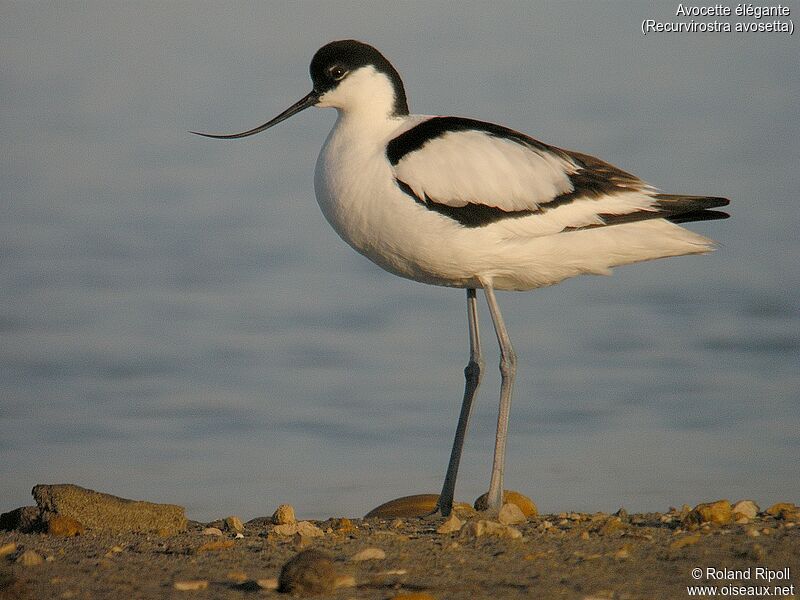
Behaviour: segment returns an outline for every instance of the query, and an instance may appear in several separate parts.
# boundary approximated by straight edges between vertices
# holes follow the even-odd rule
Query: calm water
[[[647,510],[717,498],[798,501],[800,430],[800,243],[797,39],[777,36],[647,36],[638,33],[639,22],[658,10],[625,3],[572,4],[539,9],[513,4],[451,12],[452,4],[401,4],[385,13],[345,4],[329,19],[318,19],[325,5],[241,4],[233,10],[190,4],[162,8],[133,2],[125,8],[16,5],[4,8],[0,46],[4,103],[0,246],[0,511],[28,503],[34,483],[69,481],[128,497],[182,503],[197,520],[235,513],[247,518],[270,513],[279,502],[292,502],[302,516],[359,515],[393,496],[439,491],[462,393],[467,347],[464,293],[395,279],[352,252],[329,228],[316,206],[311,180],[316,153],[334,120],[332,111],[308,111],[269,133],[239,142],[212,142],[187,135],[187,129],[239,130],[260,124],[308,92],[307,63],[316,48],[329,39],[353,35],[381,46],[405,76],[413,109],[496,119],[554,143],[600,155],[669,191],[725,195],[733,200],[733,219],[692,226],[722,243],[718,253],[622,268],[609,278],[579,278],[537,293],[499,295],[521,361],[512,415],[507,486],[529,493],[544,510]],[[466,448],[457,496],[471,502],[488,484],[499,381],[491,322],[481,306],[488,366]]]

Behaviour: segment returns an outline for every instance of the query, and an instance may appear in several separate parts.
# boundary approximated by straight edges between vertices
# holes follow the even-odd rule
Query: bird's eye
[[[338,81],[344,78],[348,71],[344,67],[340,66],[334,66],[329,70],[332,80]]]

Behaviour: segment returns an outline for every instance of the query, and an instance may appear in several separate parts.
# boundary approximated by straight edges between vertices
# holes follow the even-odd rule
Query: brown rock
[[[398,498],[385,503],[375,508],[365,515],[365,518],[378,518],[382,519],[397,518],[409,518],[427,516],[436,510],[439,494],[419,494]]]
[[[186,530],[187,522],[183,507],[172,505],[130,500],[94,491],[70,484],[36,485],[32,492],[39,508],[44,513],[54,513],[77,520],[88,529],[100,532],[155,532],[161,535],[169,535]]]
[[[625,528],[625,525],[620,517],[616,516],[611,516],[603,522],[601,526],[598,528],[597,532],[602,535],[609,535],[621,530]]]
[[[504,490],[502,500],[503,504],[509,503],[514,504],[518,507],[526,518],[538,515],[538,509],[532,500],[526,496],[518,492],[511,490]],[[474,508],[479,511],[487,510],[488,506],[488,492],[475,500]]]
[[[296,523],[295,511],[291,505],[287,504],[280,504],[272,516],[272,522],[277,525],[284,525]]]
[[[765,511],[767,514],[779,519],[790,520],[795,520],[800,519],[800,507],[799,507],[791,503],[783,502],[774,504]]]
[[[0,546],[0,558],[16,552],[17,550],[17,544],[14,542],[10,542]]]
[[[30,506],[18,508],[8,512],[0,514],[0,530],[10,531],[15,530],[25,533],[32,533],[41,531],[43,527],[41,520],[41,513],[38,507]]]
[[[452,533],[460,530],[465,523],[454,514],[452,514],[436,529],[437,533],[444,534]]]
[[[402,593],[393,597],[389,600],[436,600],[434,596],[426,592],[414,592],[410,593]]]
[[[492,521],[484,520],[474,520],[467,523],[461,530],[461,537],[481,537],[486,535],[510,539],[518,539],[522,537],[521,533],[518,529]]]
[[[34,550],[27,550],[16,558],[16,563],[27,567],[40,565],[44,562],[44,558],[40,554]]]
[[[332,529],[339,532],[348,532],[357,528],[355,526],[349,518],[335,518],[330,520]]]
[[[47,519],[46,530],[48,534],[57,536],[70,537],[81,535],[85,532],[85,527],[78,521],[70,517],[56,514]]]
[[[367,548],[358,552],[349,559],[354,562],[359,562],[371,560],[382,560],[386,558],[386,554],[382,549],[373,547],[371,548]]]
[[[670,549],[675,550],[682,548],[689,545],[693,545],[700,541],[701,537],[700,533],[694,533],[696,534],[686,535],[681,537],[673,541],[670,545]]]
[[[298,554],[284,565],[278,579],[278,591],[300,595],[309,595],[329,593],[335,588],[337,573],[331,556],[321,551],[310,549]]]
[[[523,513],[521,509],[515,503],[506,503],[501,508],[498,515],[498,520],[501,524],[508,525],[513,525],[523,523],[527,521],[527,517]]]
[[[244,533],[244,526],[242,520],[237,516],[233,515],[228,517],[224,519],[224,524],[225,530],[234,533]]]
[[[209,582],[206,580],[183,580],[179,581],[175,581],[173,585],[174,588],[179,591],[193,591],[204,590],[208,588]]]
[[[203,544],[196,549],[196,553],[213,552],[229,549],[235,546],[235,542],[232,540],[214,540]]]
[[[720,525],[731,523],[733,519],[732,506],[728,500],[719,500],[714,502],[698,504],[683,520],[684,524],[693,524],[710,523]]]
[[[739,519],[744,516],[748,519],[754,519],[760,510],[758,505],[753,500],[741,500],[731,507],[735,518]]]
[[[284,536],[293,536],[297,534],[310,538],[315,537],[323,537],[324,533],[321,529],[308,521],[302,521],[294,523],[275,526],[272,530],[276,534]]]

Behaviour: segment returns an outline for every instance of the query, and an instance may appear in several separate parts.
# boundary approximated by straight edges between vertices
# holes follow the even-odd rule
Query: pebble
[[[613,533],[621,530],[625,528],[625,525],[620,517],[616,516],[611,516],[601,525],[597,531],[602,535],[609,535]]]
[[[318,527],[308,521],[302,521],[294,523],[289,523],[275,526],[272,531],[278,535],[287,536],[293,536],[297,534],[311,538],[314,537],[324,537],[324,532]]]
[[[244,526],[242,520],[237,516],[233,515],[224,519],[224,526],[227,531],[234,533],[244,533]]]
[[[284,564],[278,579],[278,591],[298,595],[308,595],[328,593],[332,592],[335,587],[337,573],[330,555],[321,551],[312,549],[301,552]]]
[[[263,578],[255,580],[258,586],[263,589],[272,590],[276,590],[278,587],[278,578]]]
[[[202,535],[211,536],[222,536],[223,534],[222,530],[216,527],[207,527],[202,530]]]
[[[277,525],[290,525],[297,522],[294,509],[290,504],[280,504],[272,515],[272,522]]]
[[[681,537],[673,541],[670,545],[670,549],[675,550],[682,548],[689,545],[693,545],[700,541],[702,534],[696,533]]]
[[[349,518],[344,517],[340,518],[331,519],[331,526],[333,530],[339,532],[343,533],[352,531],[357,528]]]
[[[14,542],[10,542],[0,546],[0,557],[6,556],[14,553],[17,549],[17,544]]]
[[[630,557],[630,550],[624,546],[612,554],[614,558],[622,560],[626,559]]]
[[[741,516],[750,519],[754,519],[760,510],[757,504],[751,500],[741,500],[732,506],[732,511],[735,517],[737,513]]]
[[[532,500],[526,496],[518,492],[511,490],[504,490],[503,495],[503,504],[508,503],[515,504],[527,518],[538,515],[538,509]],[[482,511],[488,509],[488,492],[475,500],[474,507],[477,511]]]
[[[402,593],[397,595],[390,598],[390,600],[436,600],[434,596],[426,592],[413,592],[409,593]]]
[[[34,550],[27,550],[17,557],[15,562],[22,565],[27,567],[40,565],[44,562],[44,558],[40,554]]]
[[[501,508],[498,515],[498,521],[504,525],[513,525],[523,523],[527,521],[527,518],[520,508],[516,504],[510,503],[506,503]]]
[[[708,523],[721,525],[730,523],[733,519],[732,506],[728,500],[718,500],[718,501],[707,503],[700,503],[690,512],[686,516],[682,521],[686,524],[699,524]]]
[[[755,528],[751,528],[746,531],[746,535],[753,538],[758,537],[761,535],[759,531]]]
[[[208,588],[209,582],[206,580],[182,580],[174,582],[174,588],[179,591],[193,591],[204,590]]]
[[[354,562],[360,562],[370,560],[384,560],[386,557],[385,551],[379,548],[371,547],[360,551],[353,555],[350,560]]]
[[[584,531],[580,534],[579,538],[585,541],[590,539],[590,535],[588,531]]]
[[[473,537],[492,536],[510,539],[518,539],[522,537],[522,533],[517,529],[513,527],[495,522],[486,520],[474,520],[467,523],[461,530],[462,537]]]
[[[464,522],[460,519],[454,514],[451,514],[436,530],[437,533],[442,534],[447,534],[459,531],[463,526]]]
[[[231,548],[235,545],[235,542],[231,540],[215,540],[203,544],[196,549],[196,553],[213,552],[224,550]]]
[[[243,571],[239,570],[234,570],[230,571],[226,574],[226,579],[233,582],[241,584],[249,580],[247,573]]]

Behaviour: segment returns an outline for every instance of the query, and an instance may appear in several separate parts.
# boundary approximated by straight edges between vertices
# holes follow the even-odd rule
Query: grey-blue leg
[[[467,289],[467,308],[469,331],[470,353],[469,362],[464,371],[465,375],[465,390],[461,409],[446,476],[436,510],[443,516],[448,516],[452,510],[456,479],[473,401],[479,386],[484,363],[481,353],[478,322],[476,294],[476,289]]]
[[[516,356],[512,346],[493,290],[491,286],[484,285],[484,290],[500,348],[500,356],[501,388],[496,438],[492,471],[488,495],[488,509],[493,510],[498,510],[502,503],[503,480],[505,461],[505,455],[509,417],[514,379],[516,370]]]

